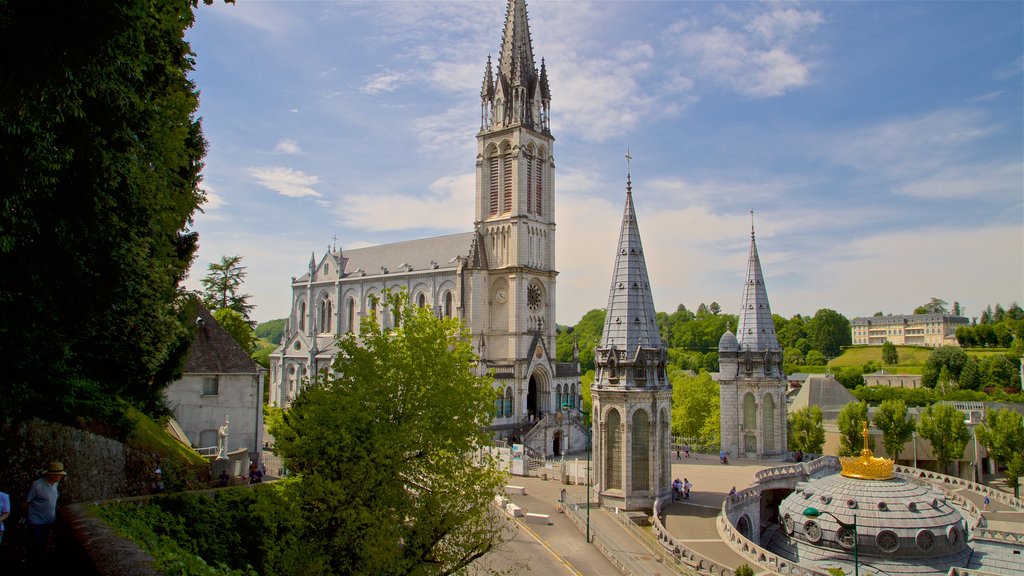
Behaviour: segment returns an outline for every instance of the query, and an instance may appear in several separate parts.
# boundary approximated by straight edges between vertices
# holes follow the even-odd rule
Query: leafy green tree
[[[220,326],[233,338],[246,353],[251,355],[256,350],[257,340],[253,330],[243,317],[236,311],[230,308],[223,308],[213,312],[212,315]]]
[[[898,352],[894,344],[888,341],[885,341],[882,346],[882,361],[889,366],[898,364]]]
[[[940,472],[944,473],[948,469],[949,463],[962,457],[967,443],[970,439],[970,433],[964,421],[964,414],[951,404],[938,403],[923,409],[917,427],[918,434],[931,442],[932,452],[939,464]]]
[[[946,380],[942,383],[951,385],[955,388],[963,368],[969,360],[968,355],[959,346],[941,346],[932,351],[928,357],[922,372],[922,387],[934,388],[940,383],[943,369],[946,369]]]
[[[695,376],[687,376],[678,368],[670,367],[667,372],[673,388],[672,416],[672,435],[691,438],[700,437],[702,428],[711,414],[719,410],[719,384],[713,380],[708,372],[702,372]]]
[[[241,265],[242,255],[222,256],[220,263],[209,263],[208,268],[208,273],[201,281],[204,288],[203,295],[204,304],[211,310],[217,310],[226,308],[234,310],[244,317],[246,321],[250,321],[249,316],[254,307],[248,301],[252,295],[239,293],[247,275],[247,268]]]
[[[570,363],[573,359],[573,339],[576,338],[578,342],[581,371],[585,372],[594,369],[594,351],[600,340],[602,333],[606,314],[604,309],[592,309],[585,314],[571,330],[563,330],[556,335],[556,355],[559,361]]]
[[[961,316],[961,307],[959,302],[958,301],[954,301],[952,310],[952,314],[956,316]]]
[[[1021,448],[1024,447],[1024,417],[1018,412],[1006,408],[990,411],[986,416],[986,421],[977,427],[975,431],[978,440],[988,451],[990,456],[1003,465],[1007,466],[1007,475],[1008,485],[1013,488],[1015,497],[1019,497],[1019,477],[1024,474],[1024,459]]]
[[[268,341],[274,344],[280,344],[281,340],[287,320],[286,317],[265,322],[257,325],[255,329],[255,333],[257,337]]]
[[[839,413],[837,420],[840,433],[840,439],[839,456],[853,456],[859,454],[863,446],[863,422],[868,421],[868,407],[866,402],[852,402],[843,407]],[[874,450],[874,439],[869,437],[868,447]]]
[[[171,3],[148,0],[103,0],[55,5],[44,2],[4,2],[0,11],[0,70],[0,179],[3,183],[0,224],[0,337],[5,343],[5,375],[0,384],[0,416],[91,417],[83,401],[98,407],[116,395],[156,410],[167,377],[173,375],[191,338],[178,288],[194,256],[198,237],[191,228],[196,207],[205,199],[198,183],[206,146],[197,116],[198,94],[190,78],[194,56],[183,36],[193,21],[195,1]]]
[[[712,302],[708,307],[711,314],[716,315],[720,314],[721,310],[721,306],[716,302]]]
[[[819,309],[808,324],[808,334],[813,348],[819,351],[829,358],[840,355],[842,345],[846,346],[852,344],[849,319],[832,309]]]
[[[910,440],[915,429],[915,422],[908,414],[905,402],[898,399],[884,400],[875,411],[874,420],[874,425],[883,432],[883,445],[887,453],[897,460],[904,444]]]
[[[430,310],[409,305],[406,294],[384,292],[383,305],[401,319],[393,329],[384,329],[370,316],[361,323],[359,334],[344,334],[338,342],[339,354],[333,366],[337,377],[323,378],[302,391],[272,433],[287,467],[299,475],[300,506],[307,525],[306,540],[318,543],[332,573],[340,574],[451,574],[461,570],[496,546],[502,538],[503,521],[491,511],[491,503],[506,477],[487,457],[474,464],[480,449],[490,444],[484,427],[490,420],[493,407],[492,379],[476,375],[476,358],[469,333],[457,318],[436,318]]]
[[[789,414],[788,421],[789,427],[788,436],[789,449],[794,451],[799,450],[806,453],[820,454],[823,449],[825,440],[822,422],[822,413],[817,405],[807,406]]]
[[[783,348],[790,347],[795,347],[800,348],[802,354],[806,354],[811,348],[809,340],[805,348],[797,343],[801,340],[805,340],[808,336],[806,324],[806,319],[799,314],[795,315],[782,326],[777,326],[777,334],[780,344]]]
[[[914,314],[924,314],[939,313],[944,314],[948,313],[947,302],[938,298],[932,297],[929,303],[919,306],[914,310]]]
[[[820,351],[816,350],[810,350],[805,357],[805,362],[810,366],[824,366],[828,363],[825,357]]]

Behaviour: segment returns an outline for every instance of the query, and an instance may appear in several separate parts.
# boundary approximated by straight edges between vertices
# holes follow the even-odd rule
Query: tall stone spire
[[[485,71],[484,88],[481,93],[482,105],[483,130],[496,129],[519,125],[549,134],[549,115],[550,98],[545,69],[543,76],[537,69],[534,58],[525,0],[508,0],[506,18],[493,91],[486,88],[492,82],[489,59]]]
[[[626,202],[620,232],[606,311],[606,316],[600,348],[613,348],[625,352],[631,357],[640,349],[661,349],[662,347],[641,239],[632,198],[631,176],[627,175]]]
[[[781,349],[775,333],[774,324],[757,250],[753,222],[753,211],[751,211],[751,240],[746,279],[736,335],[741,350],[749,350],[760,351]]]

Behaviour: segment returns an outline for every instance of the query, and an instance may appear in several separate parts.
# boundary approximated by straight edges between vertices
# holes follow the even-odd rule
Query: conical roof
[[[607,348],[612,346],[631,354],[639,348],[658,348],[662,347],[642,244],[631,193],[631,182],[627,180],[626,203],[623,216],[607,306],[605,323],[600,348]]]
[[[776,350],[781,349],[775,333],[774,324],[765,285],[756,245],[754,230],[751,225],[751,241],[746,280],[739,316],[738,328],[736,334],[741,350]]]
[[[535,69],[533,57],[532,42],[529,27],[525,0],[509,0],[508,5],[500,55],[499,56],[499,73],[506,79],[514,82],[517,80],[514,73],[517,67],[521,69],[523,73],[530,74],[534,73]]]

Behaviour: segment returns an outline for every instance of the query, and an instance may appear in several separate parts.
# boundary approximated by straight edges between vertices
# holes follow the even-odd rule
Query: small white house
[[[258,460],[263,440],[262,421],[263,371],[219,324],[202,304],[198,304],[196,334],[181,379],[171,384],[165,392],[166,403],[192,446],[209,455],[218,445],[218,430],[228,421],[226,452],[248,449],[250,456]]]

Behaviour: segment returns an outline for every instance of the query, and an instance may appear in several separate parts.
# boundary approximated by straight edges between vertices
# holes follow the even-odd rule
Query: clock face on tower
[[[530,309],[534,311],[539,310],[542,306],[541,288],[536,282],[532,282],[528,285],[527,292],[527,304]]]
[[[507,300],[507,295],[505,289],[497,289],[495,296],[496,301],[500,304],[504,304]]]

